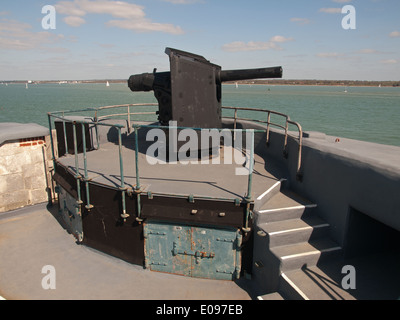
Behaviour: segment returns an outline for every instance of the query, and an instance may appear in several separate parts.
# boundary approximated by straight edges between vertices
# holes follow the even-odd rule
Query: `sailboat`
[[[106,87],[110,87],[110,85],[108,81],[107,80]]]
[[[26,89],[28,89],[28,83],[26,83]]]

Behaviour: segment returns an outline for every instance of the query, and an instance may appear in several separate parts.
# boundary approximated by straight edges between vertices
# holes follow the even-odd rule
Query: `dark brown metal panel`
[[[55,165],[55,172],[53,176],[53,179],[62,187],[72,196],[76,199],[78,199],[77,192],[77,185],[76,180],[71,172],[65,167],[58,162],[56,162]]]
[[[135,194],[131,197],[126,196],[126,206],[127,212],[130,216],[125,221],[121,218],[122,208],[122,198],[120,190],[97,184],[89,183],[90,193],[90,202],[95,206],[89,211],[85,210],[86,198],[85,183],[81,183],[81,193],[84,204],[82,208],[84,211],[82,217],[84,239],[83,244],[105,253],[137,265],[144,265],[144,249],[143,226],[136,222],[137,212],[137,198]],[[232,202],[227,202],[195,199],[193,204],[188,199],[180,198],[155,196],[151,200],[144,193],[141,197],[142,218],[146,221],[153,220],[195,226],[227,227],[242,228],[245,224],[245,217],[246,209],[244,204],[237,206]],[[54,178],[62,187],[75,197],[76,193],[76,181],[72,172],[56,162],[56,174]],[[252,232],[243,235],[242,248],[242,269],[251,274],[252,261],[253,241]],[[249,227],[253,226],[250,218]]]
[[[235,206],[234,202],[227,202],[207,200],[195,200],[194,203],[189,202],[188,199],[167,197],[154,197],[151,200],[142,196],[142,217],[146,219],[151,219],[169,221],[192,224],[205,224],[215,226],[223,226],[239,228],[244,227],[245,211],[245,205]]]
[[[132,215],[124,222],[120,215],[122,211],[121,192],[94,184],[90,184],[90,192],[91,202],[95,207],[89,211],[85,210],[82,217],[83,222],[84,244],[93,248],[131,263],[139,265],[143,265],[144,261],[144,248],[143,227],[135,221],[135,215]]]
[[[63,122],[59,121],[55,121],[55,127],[57,135],[57,139],[58,153],[60,157],[66,154],[66,147],[65,143]],[[73,126],[71,122],[66,122],[65,125],[67,138],[68,152],[70,154],[75,154],[74,147],[73,130]],[[78,153],[82,153],[83,151],[82,128],[82,124],[76,124],[76,128],[77,146]],[[85,133],[86,147],[87,151],[91,150],[93,149],[92,144],[92,140],[90,134],[89,125],[85,123]]]

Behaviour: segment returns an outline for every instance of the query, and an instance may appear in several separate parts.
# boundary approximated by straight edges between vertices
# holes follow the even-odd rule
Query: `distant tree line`
[[[359,86],[380,87],[378,86],[387,87],[400,87],[400,81],[378,81],[342,80],[296,80],[274,79],[260,79],[256,80],[252,80],[238,81],[237,84],[243,84],[268,85],[302,85],[333,86]],[[231,84],[235,84],[237,82],[226,82]]]

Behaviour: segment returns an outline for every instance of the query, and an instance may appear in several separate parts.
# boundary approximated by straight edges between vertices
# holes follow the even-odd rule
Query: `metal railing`
[[[303,131],[301,125],[297,122],[293,121],[286,115],[282,113],[270,110],[260,109],[255,108],[233,107],[222,107],[222,109],[229,110],[234,110],[234,117],[223,117],[229,119],[233,119],[234,121],[233,127],[236,129],[238,120],[247,121],[258,122],[267,125],[266,134],[266,143],[268,147],[270,143],[270,137],[271,127],[279,128],[284,130],[284,139],[283,154],[286,159],[288,156],[288,145],[289,129],[289,125],[293,125],[296,127],[298,134],[298,155],[296,176],[300,181],[302,177],[301,171],[302,157],[302,147]],[[263,113],[267,114],[266,120],[260,120],[249,118],[242,118],[238,117],[238,111],[247,111]],[[271,115],[276,115],[284,119],[284,125],[277,123],[271,121]]]
[[[97,135],[97,126],[103,126],[115,128],[118,133],[118,138],[120,170],[121,179],[119,189],[122,193],[122,212],[121,216],[125,221],[129,216],[126,210],[126,195],[128,192],[128,188],[125,183],[123,159],[122,154],[122,135],[121,130],[126,126],[119,124],[113,124],[102,122],[102,120],[109,119],[122,116],[127,118],[127,127],[128,131],[132,128],[134,133],[135,153],[136,187],[134,191],[137,197],[137,214],[136,221],[142,222],[141,211],[141,203],[140,198],[142,193],[140,180],[139,163],[139,142],[138,133],[141,128],[174,129],[190,129],[198,131],[205,128],[194,128],[151,125],[136,124],[132,121],[131,116],[156,114],[156,112],[131,112],[132,107],[147,106],[157,106],[157,104],[129,104],[125,105],[109,106],[98,108],[93,108],[81,110],[53,112],[48,114],[49,127],[54,168],[56,168],[56,163],[54,143],[52,134],[52,120],[60,120],[63,124],[65,143],[67,143],[66,134],[66,123],[71,123],[73,130],[73,138],[75,158],[75,177],[77,185],[77,191],[78,197],[76,207],[80,208],[83,203],[82,199],[80,182],[84,182],[86,191],[86,204],[85,208],[89,211],[94,207],[90,202],[89,182],[86,143],[86,132],[85,125],[95,125]],[[290,120],[289,117],[278,112],[266,110],[249,108],[227,107],[222,107],[225,109],[231,109],[235,111],[234,119],[234,129],[226,129],[218,128],[206,130],[227,130],[231,132],[249,132],[251,137],[250,144],[247,148],[250,148],[249,161],[250,166],[247,187],[247,193],[244,198],[244,202],[246,206],[246,217],[244,231],[249,231],[248,224],[250,213],[250,206],[253,202],[252,195],[252,186],[254,163],[254,133],[266,133],[267,139],[266,143],[269,144],[270,134],[270,127],[274,126],[285,130],[284,152],[287,156],[288,130],[289,123],[297,126],[299,133],[299,147],[298,174],[300,174],[302,138],[302,130],[299,124]],[[82,129],[84,177],[81,175],[79,165],[76,128],[79,124]],[[267,121],[241,118],[238,117],[238,111],[254,111],[268,113]],[[238,120],[244,120],[261,122],[267,125],[267,129],[237,129],[237,124]],[[70,119],[65,116],[68,114],[81,113],[88,112],[93,113],[93,117],[89,116],[83,119]],[[99,113],[104,110],[115,109],[118,108],[127,108],[127,112],[110,114],[100,116]],[[285,118],[285,122],[284,126],[271,122],[271,113]],[[206,197],[207,199],[216,200],[232,201],[232,199],[225,199],[213,197]],[[240,199],[234,199],[236,205],[240,205]],[[182,197],[182,195],[172,194],[169,196]],[[189,195],[189,200],[193,201],[193,195]],[[68,154],[68,145],[66,144],[66,149]],[[97,142],[99,148],[99,142],[97,136]],[[149,197],[152,192],[148,192]]]

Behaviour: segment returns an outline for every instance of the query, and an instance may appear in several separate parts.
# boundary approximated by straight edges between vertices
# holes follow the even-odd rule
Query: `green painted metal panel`
[[[83,242],[83,234],[82,217],[80,208],[79,204],[76,199],[72,196],[64,189],[58,185],[57,189],[59,201],[59,214],[63,219],[67,226],[68,231],[72,233],[79,242]]]
[[[212,279],[230,280],[240,277],[241,257],[240,247],[242,237],[238,229],[220,229],[208,227],[176,225],[160,222],[151,222],[144,225],[145,247],[145,256],[146,266],[154,271],[165,272],[187,276]]]

